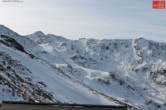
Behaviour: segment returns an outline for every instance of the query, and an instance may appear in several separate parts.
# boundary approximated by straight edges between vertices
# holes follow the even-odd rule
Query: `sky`
[[[36,31],[41,31],[47,34],[49,33],[57,35],[63,36],[69,39],[89,38],[102,39],[131,39],[135,38],[144,37],[144,38],[161,42],[166,42],[166,9],[152,9],[152,0],[20,0],[21,2],[3,2],[3,0],[0,0],[0,24],[4,25],[8,27],[18,33],[22,35],[27,35],[35,32]]]

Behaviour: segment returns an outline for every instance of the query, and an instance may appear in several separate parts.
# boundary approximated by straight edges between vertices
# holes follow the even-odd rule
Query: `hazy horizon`
[[[97,0],[70,0],[67,2],[64,0],[51,0],[47,1],[41,0],[23,0],[23,2],[4,2],[0,1],[0,24],[4,25],[22,35],[25,35],[33,33],[36,31],[41,31],[47,34],[49,33],[62,36],[71,39],[85,38],[106,39],[130,39],[142,37],[150,40],[166,42],[166,30],[165,32],[166,26],[166,9],[162,9],[158,10],[152,9],[152,0],[138,0],[140,1],[132,0],[103,0],[105,1]]]

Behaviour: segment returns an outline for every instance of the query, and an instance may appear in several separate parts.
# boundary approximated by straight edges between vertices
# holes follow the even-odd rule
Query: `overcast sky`
[[[152,0],[22,0],[24,1],[19,3],[17,2],[2,2],[2,0],[0,2],[0,23],[10,28],[20,34],[25,35],[30,34],[36,31],[42,31],[46,34],[51,33],[56,35],[60,35],[70,39],[86,38],[107,39],[118,39],[133,38],[142,37],[153,40],[162,41],[166,42],[166,9],[156,10],[152,9]]]

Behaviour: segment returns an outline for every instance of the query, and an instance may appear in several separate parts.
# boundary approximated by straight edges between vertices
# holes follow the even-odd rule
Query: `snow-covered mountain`
[[[141,109],[152,110],[158,110],[156,109],[165,110],[166,108],[166,43],[161,43],[148,40],[142,38],[122,40],[104,40],[88,39],[70,40],[63,37],[50,34],[45,35],[45,34],[39,31],[26,36],[21,36],[2,25],[0,25],[0,101],[5,100],[17,100],[48,102],[78,103],[85,104],[107,104],[111,105],[128,104],[132,106],[136,106]]]

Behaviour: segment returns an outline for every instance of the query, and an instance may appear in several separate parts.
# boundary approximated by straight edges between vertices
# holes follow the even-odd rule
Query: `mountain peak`
[[[0,24],[0,35],[5,35],[10,37],[14,37],[19,35],[18,34],[7,27],[5,26]]]
[[[10,30],[11,32],[11,30],[3,25],[0,24],[0,33],[5,32]]]
[[[34,34],[38,36],[45,36],[45,34],[41,31],[36,31]]]
[[[8,28],[4,26],[5,25],[0,24],[0,28],[5,28],[3,27]]]
[[[165,95],[166,87],[166,43],[161,43],[149,40],[141,37],[133,39],[105,39],[101,40],[89,38],[84,38],[77,40],[72,40],[51,34],[45,34],[40,31],[38,31],[26,36],[19,36],[13,31],[2,25],[0,25],[0,35],[5,35],[0,37],[0,89],[1,93],[0,97],[0,101],[5,100],[14,100],[52,102],[59,102],[85,104],[114,104],[114,101],[122,103],[125,105],[135,105],[146,110],[155,110],[159,109],[166,110],[166,93]]]
[[[139,37],[134,40],[148,40],[142,37]]]

